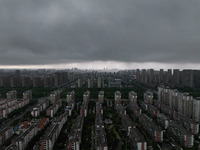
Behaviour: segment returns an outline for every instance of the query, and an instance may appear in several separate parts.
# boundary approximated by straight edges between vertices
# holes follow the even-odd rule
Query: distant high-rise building
[[[171,84],[172,74],[172,70],[170,69],[168,69],[165,79],[165,83],[169,84],[170,82]]]
[[[15,75],[16,77],[20,77],[20,70],[15,70]]]
[[[60,73],[56,72],[54,77],[54,81],[55,87],[59,87],[59,74]]]
[[[91,88],[91,79],[88,79],[88,88]]]
[[[180,81],[180,73],[179,69],[174,69],[173,72],[173,80],[176,87],[179,83]]]
[[[36,77],[34,78],[33,79],[33,87],[38,87],[42,86],[42,82],[40,77]]]
[[[162,69],[160,69],[159,76],[159,83],[164,83],[164,70]]]
[[[136,72],[136,79],[139,80],[140,80],[140,69],[137,69]]]
[[[32,81],[31,81],[30,77],[22,77],[22,87],[30,87],[32,85]]]
[[[33,75],[33,77],[39,77],[38,70],[36,70]]]
[[[149,82],[152,83],[154,82],[154,69],[150,69],[149,72]]]
[[[101,88],[101,77],[98,77],[98,88]]]
[[[82,86],[81,79],[78,79],[78,88],[81,88]]]
[[[183,70],[182,77],[183,86],[186,87],[191,87],[192,88],[194,84],[193,81],[193,70]]]

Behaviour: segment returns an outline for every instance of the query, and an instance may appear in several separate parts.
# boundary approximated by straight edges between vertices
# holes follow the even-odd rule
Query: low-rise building
[[[68,136],[67,146],[66,146],[65,150],[80,150],[81,139],[82,131],[83,124],[84,120],[84,116],[83,115],[79,115],[76,119],[76,120],[72,127],[71,128],[70,132]]]
[[[193,146],[194,144],[194,136],[185,129],[181,128],[183,127],[179,125],[175,122],[174,121],[170,121],[169,124],[168,130],[166,131],[168,131],[170,136],[172,136],[176,141],[177,139],[177,142],[185,147],[189,147],[189,148]]]
[[[132,104],[134,103],[130,104],[129,105],[128,107],[135,117],[140,117],[138,116],[142,113],[142,109],[136,104]]]
[[[159,113],[159,110],[157,108],[150,104],[148,104],[148,107],[147,111],[149,115],[153,118],[156,118],[158,113]]]
[[[180,112],[176,112],[175,110],[173,117],[173,121],[174,119],[175,121],[186,129],[188,130],[193,134],[198,134],[199,132],[199,123],[198,123],[194,121],[190,118],[186,117],[182,114]]]
[[[131,149],[136,150],[147,150],[147,143],[143,136],[137,128],[134,127],[130,129],[129,140],[130,145]]]
[[[98,101],[96,104],[96,111],[95,126],[95,146],[96,150],[106,150],[108,149],[106,137],[105,127],[104,126],[102,114],[101,111],[102,113],[101,109],[102,111],[102,106]]]
[[[39,148],[41,150],[53,150],[53,148],[54,144],[60,133],[62,128],[63,128],[63,126],[67,121],[67,119],[68,115],[67,112],[64,113],[53,121],[50,125],[45,132],[44,136],[40,138],[42,139],[34,146],[34,150],[36,150],[36,148]]]
[[[3,145],[5,142],[7,140],[13,136],[13,132],[12,127],[6,127],[0,130],[0,145]]]
[[[163,130],[151,119],[146,115],[145,114],[141,114],[139,117],[139,122],[143,128],[144,130],[148,135],[154,142],[162,142],[163,140]]]
[[[156,120],[157,118],[157,122],[163,129],[167,129],[168,128],[170,119],[168,117],[161,113],[159,113],[158,112],[157,116]]]
[[[46,115],[51,117],[52,119],[58,110],[62,105],[62,101],[60,100],[58,101],[46,110]]]

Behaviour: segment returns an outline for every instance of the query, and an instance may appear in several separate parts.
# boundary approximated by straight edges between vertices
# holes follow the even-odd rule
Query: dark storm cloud
[[[74,62],[91,61],[95,60],[100,61],[105,61],[109,60],[128,62],[171,62],[200,63],[200,1],[198,0],[0,0],[0,65],[33,64],[52,64]]]

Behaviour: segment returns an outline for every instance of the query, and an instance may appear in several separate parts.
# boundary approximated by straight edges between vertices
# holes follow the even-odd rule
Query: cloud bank
[[[77,63],[97,61],[117,61],[127,63],[146,63],[150,62],[161,63],[200,63],[200,21],[199,17],[200,11],[200,0],[0,0],[0,65],[29,65],[52,64]]]

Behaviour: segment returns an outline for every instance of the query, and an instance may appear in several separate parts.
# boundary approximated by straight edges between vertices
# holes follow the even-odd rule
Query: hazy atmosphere
[[[200,11],[200,0],[55,0],[0,0],[0,63],[1,67],[11,67],[33,66],[35,65],[44,67],[55,66],[64,66],[81,67],[84,61],[86,67],[93,68],[95,63],[97,68],[114,67],[128,68],[133,67],[151,67],[155,68],[155,65],[165,66],[169,68],[198,68],[200,61],[200,21],[199,17]],[[95,62],[92,66],[90,62]]]

